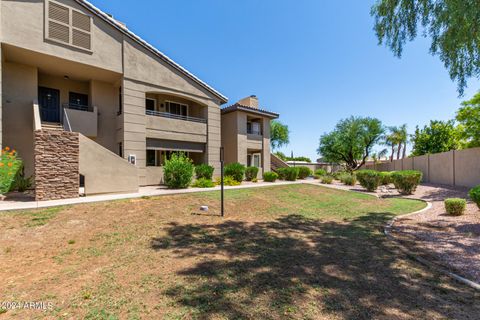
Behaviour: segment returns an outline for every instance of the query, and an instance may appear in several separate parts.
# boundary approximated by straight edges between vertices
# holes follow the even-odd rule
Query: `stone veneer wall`
[[[79,137],[78,133],[50,130],[40,130],[35,132],[35,145],[34,149],[35,169],[35,197],[37,201],[74,198],[79,196]]]

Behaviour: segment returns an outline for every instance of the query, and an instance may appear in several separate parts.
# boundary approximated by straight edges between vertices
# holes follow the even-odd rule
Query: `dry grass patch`
[[[48,312],[7,311],[2,317],[67,319],[74,318],[97,319],[363,319],[378,318],[467,318],[480,312],[472,291],[405,258],[385,241],[381,229],[386,220],[397,214],[418,210],[424,206],[423,202],[400,199],[378,199],[371,196],[335,190],[309,185],[289,185],[253,189],[231,190],[227,191],[226,218],[217,217],[219,196],[217,192],[178,195],[83,205],[62,208],[35,227],[27,224],[42,211],[3,214],[0,218],[1,233],[0,240],[0,254],[3,289],[0,293],[0,300],[37,300],[52,301],[56,308]],[[208,214],[200,214],[199,205],[210,205]]]

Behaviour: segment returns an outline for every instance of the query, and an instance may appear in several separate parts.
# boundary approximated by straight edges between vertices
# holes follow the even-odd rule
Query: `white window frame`
[[[82,11],[76,9],[64,4],[57,1],[51,0],[44,0],[44,14],[45,18],[44,20],[45,40],[72,47],[89,53],[93,53],[93,47],[94,43],[93,38],[93,17],[91,14],[87,14]],[[49,9],[50,3],[54,3],[60,6],[68,8],[69,12],[69,24],[64,23],[60,21],[54,20],[52,18],[52,21],[61,25],[65,26],[69,28],[69,43],[65,42],[55,39],[51,38],[49,32],[50,32],[49,23],[50,19],[49,14]],[[73,42],[73,29],[86,33],[90,33],[90,50],[83,47],[74,45]],[[77,28],[73,26],[73,11],[75,11],[86,16],[90,17],[90,32]]]
[[[189,114],[189,105],[184,103],[179,102],[170,100],[165,100],[165,112],[170,113],[170,103],[174,103],[179,105],[181,106],[185,106],[186,108],[186,115],[188,118]]]

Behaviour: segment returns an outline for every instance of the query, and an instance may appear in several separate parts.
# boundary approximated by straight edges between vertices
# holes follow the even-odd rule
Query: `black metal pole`
[[[224,217],[224,149],[222,146],[220,149],[220,155],[221,173],[221,216]]]

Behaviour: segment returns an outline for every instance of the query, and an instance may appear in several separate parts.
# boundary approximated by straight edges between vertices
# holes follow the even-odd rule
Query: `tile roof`
[[[153,53],[158,57],[185,75],[221,100],[222,104],[228,102],[228,98],[217,91],[204,82],[187,70],[150,44],[134,33],[127,28],[126,26],[98,8],[86,0],[74,0],[78,3],[114,27],[118,30],[131,38],[139,44]]]
[[[239,104],[240,103],[236,103],[232,105],[221,109],[221,113],[224,114],[231,112],[238,111],[243,111],[260,115],[275,119],[279,117],[279,114],[262,109],[255,108]]]

